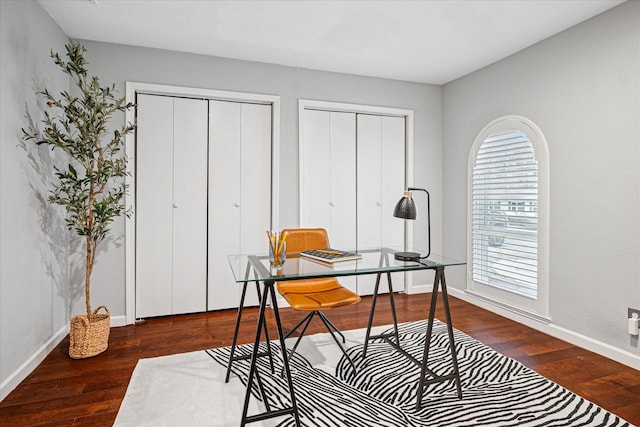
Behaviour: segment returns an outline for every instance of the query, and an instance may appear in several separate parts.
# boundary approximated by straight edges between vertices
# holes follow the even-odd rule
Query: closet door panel
[[[401,117],[383,117],[381,131],[382,168],[381,173],[381,197],[382,201],[381,212],[381,241],[383,246],[404,246],[404,220],[393,217],[393,209],[402,196],[405,188],[405,119]]]
[[[382,201],[381,212],[381,246],[388,246],[404,247],[404,220],[393,217],[393,210],[395,205],[402,196],[405,188],[405,119],[401,117],[382,117],[381,138],[382,162],[381,197]],[[405,273],[392,273],[393,290],[400,291],[404,289]]]
[[[207,236],[207,101],[191,99],[174,98],[174,134],[173,155],[174,159],[173,200],[174,231],[173,236],[173,314],[206,311]]]
[[[241,183],[240,196],[240,253],[268,253],[268,246],[266,232],[271,226],[271,106],[252,104],[243,104],[241,115],[241,136],[240,151],[241,165],[239,169],[239,179]],[[245,305],[254,306],[259,304],[256,292],[251,288],[246,296]]]
[[[381,195],[382,175],[381,128],[382,118],[378,116],[359,114],[357,118],[357,204],[357,239],[358,248],[376,248],[381,246],[381,206],[382,202]]]
[[[208,246],[209,250],[208,265],[208,310],[213,310],[236,307],[238,306],[241,285],[236,284],[227,259],[227,255],[241,253],[240,238],[240,217],[241,195],[240,172],[241,114],[242,104],[238,103],[218,101],[209,101],[209,185]]]
[[[325,228],[328,232],[331,228],[331,208],[330,204],[331,192],[331,182],[328,178],[331,168],[331,113],[326,111],[304,110],[301,125],[303,129],[303,137],[300,148],[300,172],[301,176],[300,189],[301,214],[300,221],[300,227],[318,227]]]
[[[349,113],[331,112],[330,139],[330,164],[328,170],[330,182],[330,197],[329,201],[331,214],[329,233],[331,245],[339,249],[350,250],[355,249],[357,244],[356,239],[356,146],[355,142],[356,132],[355,113]]]
[[[241,159],[242,163],[239,171],[241,183],[240,200],[241,207],[240,212],[241,217],[240,222],[241,226],[240,235],[241,253],[266,253],[268,249],[266,233],[271,223],[271,133],[271,107],[263,105],[243,104],[242,109]]]
[[[141,318],[172,313],[172,285],[173,211],[172,207],[173,195],[173,99],[168,97],[145,95],[138,95],[137,100],[136,167],[136,317]]]

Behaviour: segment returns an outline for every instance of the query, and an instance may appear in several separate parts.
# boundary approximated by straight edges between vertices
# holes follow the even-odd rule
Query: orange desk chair
[[[278,291],[294,310],[311,312],[295,326],[284,338],[289,338],[298,328],[304,324],[302,331],[290,353],[289,360],[292,358],[313,317],[317,315],[322,321],[345,356],[355,370],[355,365],[336,336],[334,331],[338,333],[342,338],[343,343],[347,342],[344,336],[337,328],[324,314],[321,310],[325,310],[359,303],[361,299],[359,295],[341,285],[335,277],[276,282]],[[330,247],[328,236],[326,230],[322,228],[304,228],[300,229],[286,229],[281,232],[287,232],[286,250],[287,258],[298,256],[303,251]]]

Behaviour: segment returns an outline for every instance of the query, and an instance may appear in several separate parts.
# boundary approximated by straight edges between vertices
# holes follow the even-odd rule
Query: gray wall
[[[435,253],[441,252],[442,206],[441,196],[442,182],[441,87],[414,83],[364,77],[198,55],[96,42],[82,41],[88,51],[89,69],[91,73],[99,75],[103,82],[114,82],[123,95],[126,81],[131,81],[275,95],[281,96],[280,161],[280,227],[298,226],[298,99],[310,99],[411,109],[415,112],[414,182],[410,185],[424,186],[432,190],[433,206],[438,207],[433,213],[433,244]],[[121,238],[118,247],[114,244],[98,258],[94,278],[94,304],[108,304],[113,315],[125,314],[124,279],[125,253]],[[124,235],[124,220],[114,225],[115,234]],[[416,233],[417,244],[422,242],[427,239],[420,233]]]
[[[443,143],[444,199],[444,254],[464,259],[466,255],[467,163],[470,149],[478,132],[493,119],[511,114],[524,116],[534,121],[546,136],[550,154],[550,312],[554,324],[585,336],[637,354],[637,340],[630,339],[626,325],[627,307],[640,307],[640,1],[630,1],[501,61],[446,85],[443,94]],[[462,289],[465,283],[464,272],[459,272],[451,284]]]
[[[46,148],[21,144],[21,128],[29,128],[29,115],[38,126],[44,106],[34,94],[38,87],[45,87],[57,91],[68,89],[68,79],[52,62],[49,55],[51,49],[62,52],[67,39],[60,29],[35,2],[13,1],[0,1],[0,255],[0,385],[0,399],[5,389],[17,380],[9,377],[68,324],[70,308],[69,304],[68,269],[69,238],[63,223],[61,210],[50,206],[46,201],[51,175],[52,156]]]

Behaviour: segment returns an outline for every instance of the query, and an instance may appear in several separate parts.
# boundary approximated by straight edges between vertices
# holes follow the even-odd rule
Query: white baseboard
[[[121,315],[119,316],[111,316],[110,321],[110,326],[113,327],[118,327],[125,326],[127,325],[126,321],[126,317],[125,315]]]
[[[0,401],[4,400],[9,394],[12,391],[34,370],[61,341],[69,334],[69,324],[67,323],[43,345],[4,381],[0,385]],[[126,326],[126,316],[122,315],[120,316],[112,316],[110,322],[112,327]]]
[[[635,369],[640,370],[640,356],[586,336],[581,334],[556,325],[551,322],[543,322],[496,305],[486,300],[459,289],[448,287],[448,291],[450,295],[517,322],[549,335],[598,354]]]
[[[406,290],[405,288],[405,292],[410,295],[414,294],[427,293],[432,292],[433,286],[433,280],[429,281],[423,281],[417,282],[412,279],[409,287],[408,285]]]
[[[69,326],[68,324],[64,326],[56,333],[30,357],[4,381],[0,385],[0,402],[23,381],[46,357],[69,333]]]

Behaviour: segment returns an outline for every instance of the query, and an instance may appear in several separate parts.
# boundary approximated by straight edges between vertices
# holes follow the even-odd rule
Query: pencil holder
[[[283,269],[284,263],[286,259],[286,242],[278,242],[274,245],[269,245],[269,258],[271,266],[272,271],[278,271]]]

